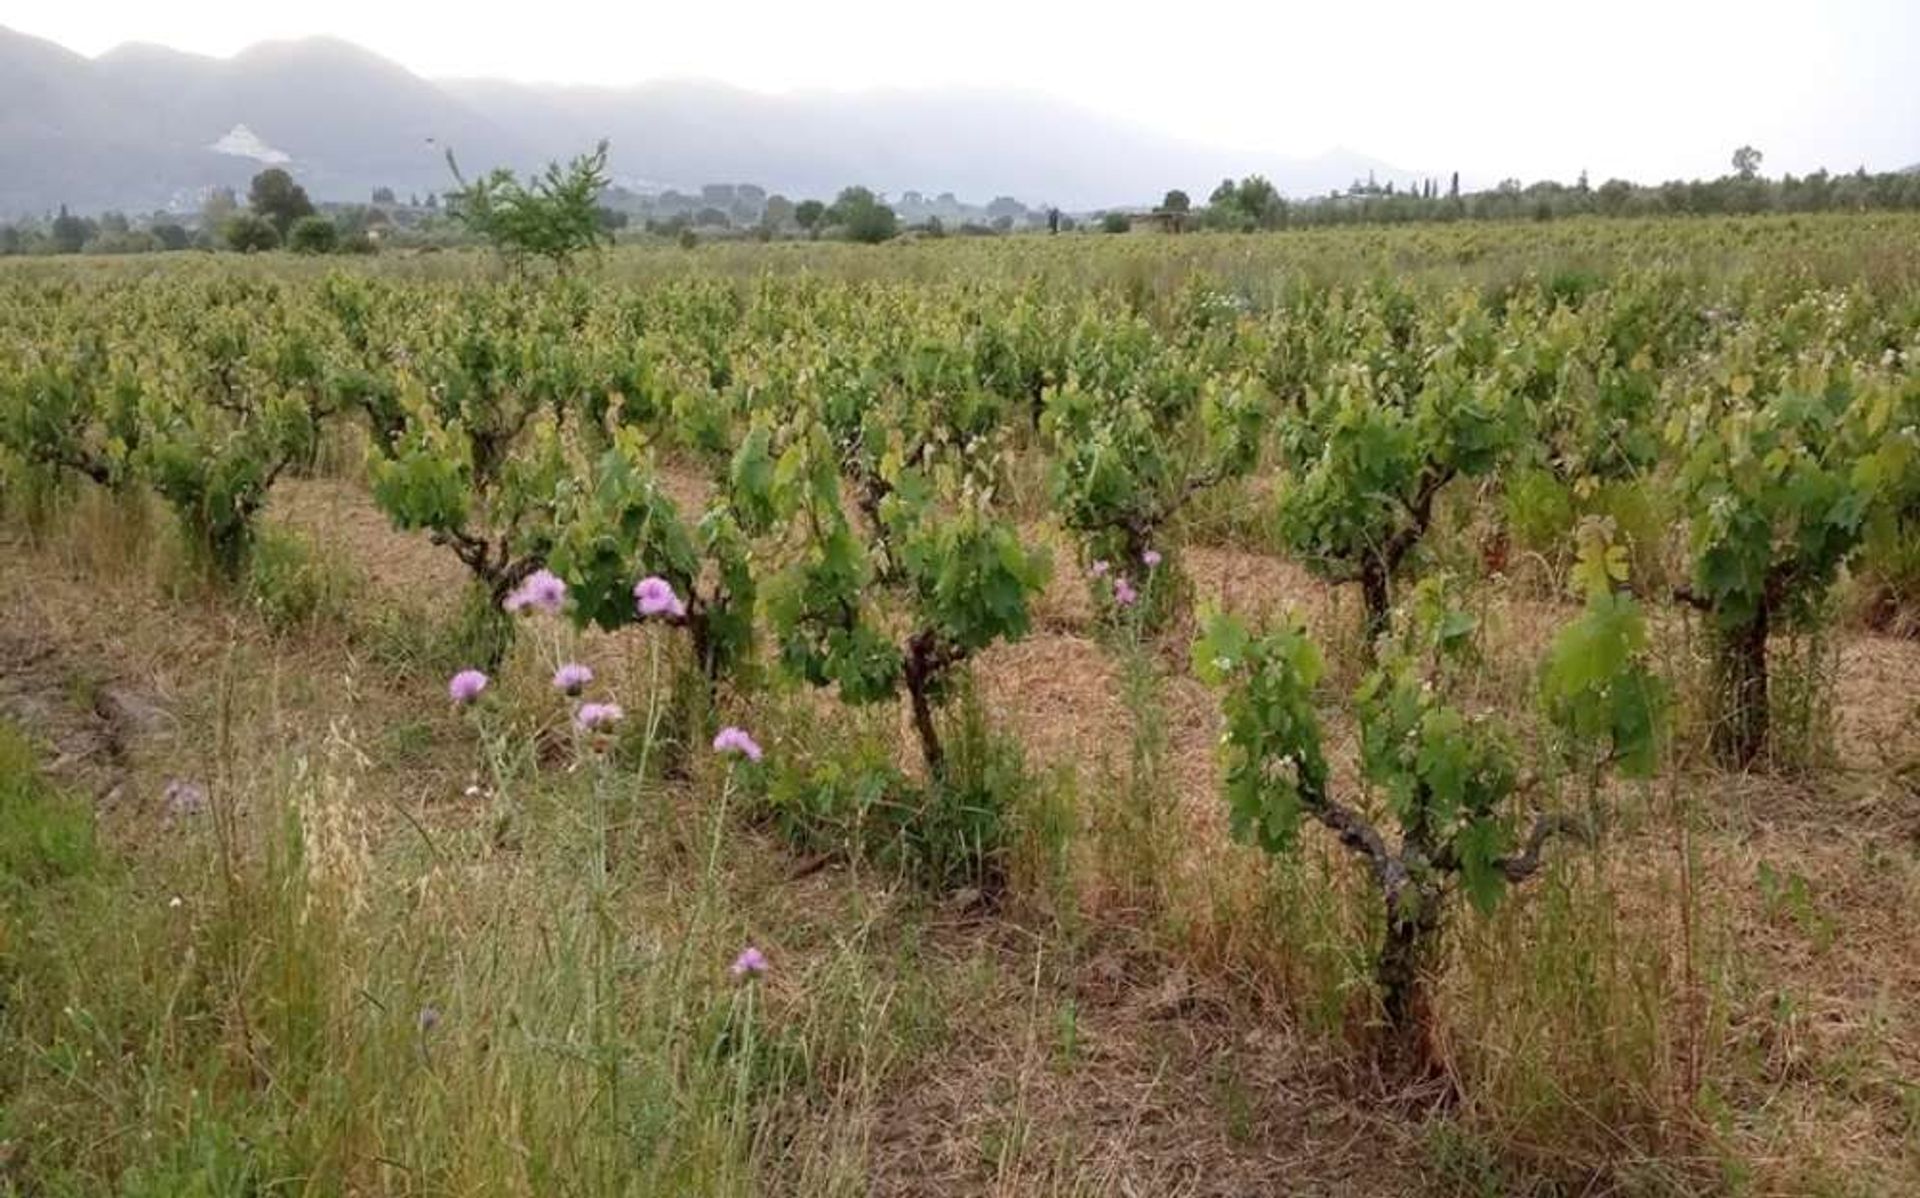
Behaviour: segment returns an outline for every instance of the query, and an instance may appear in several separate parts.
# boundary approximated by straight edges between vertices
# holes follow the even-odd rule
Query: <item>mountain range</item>
[[[1172,186],[1204,196],[1220,178],[1263,172],[1286,194],[1317,194],[1374,174],[1382,183],[1413,176],[1360,154],[1340,151],[1306,159],[1242,153],[1148,130],[1054,98],[999,90],[944,88],[769,94],[703,81],[658,81],[627,88],[562,87],[483,80],[430,81],[349,42],[328,38],[262,43],[223,60],[145,44],[127,44],[91,60],[53,43],[0,27],[0,215],[42,213],[64,203],[79,211],[192,207],[208,186],[241,186],[266,163],[284,165],[317,200],[365,200],[375,186],[406,193],[443,190],[451,183],[443,153],[451,147],[467,173],[502,165],[526,171],[608,140],[614,180],[634,188],[695,190],[707,182],[754,182],[796,198],[830,195],[855,182],[888,194],[912,189],[982,200],[998,195],[1078,209],[1151,203]]]

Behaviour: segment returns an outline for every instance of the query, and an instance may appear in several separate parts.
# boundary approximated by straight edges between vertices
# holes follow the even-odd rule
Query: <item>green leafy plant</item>
[[[1296,849],[1303,819],[1318,823],[1364,863],[1382,901],[1383,931],[1374,971],[1393,1058],[1423,1068],[1431,1065],[1431,1004],[1427,986],[1449,896],[1460,891],[1483,913],[1541,868],[1545,846],[1556,835],[1584,835],[1584,825],[1556,812],[1537,813],[1523,835],[1517,801],[1533,787],[1522,780],[1512,736],[1496,719],[1462,707],[1455,697],[1475,668],[1476,619],[1453,605],[1442,578],[1424,580],[1398,610],[1397,632],[1352,700],[1359,728],[1364,802],[1345,801],[1335,793],[1315,697],[1323,668],[1319,651],[1297,626],[1256,635],[1230,616],[1214,616],[1192,650],[1197,674],[1223,689],[1228,763],[1226,795],[1235,836],[1277,855]],[[1652,766],[1656,720],[1649,677],[1632,629],[1631,601],[1608,590],[1592,596],[1588,612],[1557,641],[1547,674],[1546,709],[1572,742],[1603,745],[1604,758],[1624,770],[1644,772]]]
[[[1841,568],[1856,557],[1877,510],[1920,465],[1920,395],[1908,380],[1821,364],[1775,370],[1770,378],[1757,377],[1737,350],[1718,381],[1669,421],[1668,438],[1682,457],[1677,484],[1688,518],[1690,580],[1676,595],[1704,614],[1714,639],[1716,662],[1714,749],[1721,761],[1737,769],[1754,765],[1768,745],[1770,718],[1768,639],[1773,632],[1812,623]]]
[[[1044,585],[1050,567],[1044,554],[1024,547],[1012,527],[990,514],[985,493],[968,483],[951,464],[917,468],[888,453],[873,475],[857,469],[851,487],[867,497],[871,517],[856,522],[843,505],[839,457],[823,423],[800,428],[778,458],[772,483],[774,512],[792,528],[788,564],[767,583],[767,604],[785,668],[814,686],[836,685],[842,702],[862,704],[891,700],[905,689],[927,774],[937,783],[947,777],[947,759],[935,712],[947,694],[951,676],[966,660],[997,640],[1018,640],[1031,627],[1030,600]]]
[[[240,579],[253,543],[255,522],[276,480],[288,469],[310,462],[317,449],[323,422],[335,412],[338,399],[331,386],[330,357],[322,332],[301,319],[279,316],[286,297],[277,287],[234,281],[207,297],[210,305],[187,333],[189,351],[150,366],[155,382],[141,398],[141,443],[134,459],[140,474],[173,508],[195,554],[226,581]]]
[[[566,270],[580,254],[589,253],[614,239],[600,217],[599,201],[609,182],[606,170],[608,143],[603,139],[593,152],[575,157],[564,169],[556,162],[523,184],[509,168],[498,168],[470,182],[464,178],[450,148],[446,160],[459,188],[448,196],[449,215],[487,242],[507,260],[518,264],[532,258],[544,259],[558,269]]]
[[[1454,479],[1484,476],[1504,463],[1525,434],[1525,418],[1496,367],[1492,331],[1484,314],[1468,307],[1451,320],[1423,356],[1398,347],[1415,334],[1381,329],[1360,339],[1373,358],[1333,372],[1328,388],[1311,396],[1299,417],[1283,425],[1282,451],[1292,471],[1279,495],[1280,534],[1308,569],[1332,581],[1361,584],[1370,643],[1386,631],[1395,587],[1432,523],[1438,494]]]
[[[470,291],[431,315],[414,346],[406,347],[405,364],[371,383],[356,375],[351,397],[365,417],[371,434],[369,476],[373,498],[398,528],[424,530],[465,564],[496,610],[512,589],[543,565],[554,536],[554,510],[561,483],[575,475],[565,431],[586,397],[609,382],[591,374],[568,348],[576,316],[576,294],[567,288],[514,287]]]
[[[138,374],[124,361],[118,362],[100,334],[85,330],[63,346],[37,346],[12,368],[0,373],[0,444],[29,463],[85,477],[103,486],[122,488],[134,478],[131,463],[142,437],[140,414],[142,387]]]
[[[556,531],[547,564],[568,583],[576,619],[610,630],[636,621],[634,586],[641,577],[656,576],[667,581],[684,604],[684,612],[662,617],[688,631],[695,662],[710,686],[752,660],[756,590],[749,537],[724,490],[691,526],[661,486],[636,430],[620,429],[613,444],[582,479],[562,481],[555,511]],[[750,462],[757,447],[764,454],[764,435],[743,448],[742,458]],[[749,466],[741,471],[752,478],[750,490],[761,477]]]
[[[1061,386],[1048,391],[1041,427],[1052,451],[1051,496],[1061,520],[1076,536],[1098,610],[1110,613],[1138,603],[1144,625],[1162,624],[1182,602],[1183,578],[1165,529],[1189,502],[1209,488],[1245,475],[1256,463],[1267,409],[1256,380],[1244,377],[1211,378],[1198,362],[1184,363],[1164,353],[1131,369],[1106,363],[1105,369],[1071,374]]]
[[[860,858],[893,867],[930,888],[944,890],[996,884],[1007,869],[1013,805],[1031,792],[1036,780],[1028,775],[1018,746],[992,731],[977,696],[957,685],[952,695],[948,761],[942,780],[916,779],[895,765],[891,732],[853,732],[844,720],[830,729],[817,715],[802,736],[788,736],[796,750],[771,765],[755,805],[761,816],[791,842],[809,851]]]
[[[279,633],[346,615],[350,596],[364,590],[364,578],[309,538],[270,525],[256,539],[248,564],[246,584],[247,597],[269,627]]]

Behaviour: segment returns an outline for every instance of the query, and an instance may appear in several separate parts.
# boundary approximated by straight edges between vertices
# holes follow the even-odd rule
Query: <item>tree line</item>
[[[1575,182],[1506,180],[1491,189],[1462,192],[1458,173],[1405,186],[1368,179],[1326,196],[1289,199],[1262,174],[1222,180],[1199,207],[1184,189],[1169,190],[1149,216],[1165,231],[1252,231],[1336,225],[1561,219],[1582,216],[1624,217],[1741,215],[1920,210],[1920,166],[1895,172],[1761,176],[1762,152],[1744,145],[1732,154],[1732,172],[1716,179],[1639,184],[1616,178],[1593,186],[1584,171]],[[0,255],[153,252],[195,248],[251,252],[284,248],[299,253],[372,252],[390,222],[382,205],[395,205],[392,189],[376,189],[373,206],[348,206],[323,215],[287,170],[273,167],[254,176],[243,208],[229,188],[211,191],[195,230],[175,219],[158,216],[142,228],[117,211],[90,218],[61,210],[46,222],[0,226]],[[1020,226],[1038,227],[1040,213],[1004,196],[985,208],[990,223],[964,218],[952,229],[940,214],[950,194],[930,202],[918,192],[906,192],[898,206],[864,185],[844,187],[832,202],[789,199],[752,185],[709,185],[698,198],[666,193],[683,202],[642,209],[645,232],[691,245],[716,231],[741,231],[764,240],[794,235],[878,244],[906,231],[921,236],[1008,233]],[[497,242],[495,234],[462,217],[458,203],[483,203],[490,188],[517,188],[520,202],[566,190],[569,199],[544,217],[577,225],[570,247],[612,240],[634,217],[606,172],[605,143],[595,151],[520,184],[509,171],[495,171],[471,183],[458,176],[445,208],[429,195],[427,234]],[[1109,234],[1131,231],[1136,217],[1124,209],[1096,213],[1091,226]],[[1053,234],[1082,227],[1057,209],[1047,209],[1044,227]]]
[[[214,188],[208,194],[195,228],[171,216],[159,215],[139,228],[125,213],[109,211],[93,218],[73,213],[64,205],[45,224],[0,225],[0,255],[101,253],[116,254],[218,249],[251,252],[284,248],[302,254],[365,253],[374,251],[374,237],[365,210],[349,209],[332,216],[320,213],[303,187],[285,170],[277,167],[261,171],[251,180],[244,208],[230,188]]]
[[[1165,218],[1188,218],[1184,223],[1197,228],[1234,231],[1329,225],[1497,220],[1549,220],[1583,216],[1623,217],[1794,214],[1839,211],[1920,211],[1920,169],[1874,173],[1863,169],[1837,176],[1824,170],[1770,179],[1759,174],[1764,154],[1744,145],[1732,154],[1732,172],[1715,179],[1639,184],[1616,178],[1593,186],[1584,171],[1572,185],[1550,180],[1525,185],[1511,178],[1490,189],[1462,192],[1457,171],[1444,187],[1435,178],[1407,187],[1366,180],[1328,196],[1288,200],[1262,175],[1224,181],[1210,194],[1207,208],[1193,213],[1187,193],[1170,190],[1157,212]]]

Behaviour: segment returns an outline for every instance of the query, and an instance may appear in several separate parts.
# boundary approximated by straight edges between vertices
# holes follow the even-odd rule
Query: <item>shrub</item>
[[[277,249],[280,244],[280,235],[272,223],[261,216],[250,213],[236,213],[228,219],[222,227],[222,237],[227,247],[235,251],[246,253]]]
[[[848,239],[861,243],[874,244],[891,239],[898,231],[897,217],[891,208],[881,203],[872,191],[863,187],[850,187],[843,190],[825,215],[828,224],[840,226]]]
[[[287,529],[267,528],[257,537],[248,562],[247,597],[270,628],[279,633],[344,615],[350,598],[363,584],[350,568],[318,551],[308,539]]]
[[[564,294],[518,285],[503,292],[477,291],[431,315],[427,345],[389,385],[358,388],[349,396],[369,422],[369,474],[374,501],[399,529],[421,529],[450,550],[484,587],[495,609],[519,583],[541,566],[552,537],[552,508],[567,465],[555,429],[567,404],[578,397],[578,360],[564,351],[534,352],[535,344],[568,344],[560,330],[568,317]],[[337,317],[357,323],[359,303],[342,290]]]
[[[881,445],[841,454],[821,424],[803,430],[770,473],[768,499],[779,520],[794,531],[787,565],[767,585],[767,606],[785,668],[813,686],[835,686],[842,702],[859,705],[895,700],[904,688],[926,772],[936,786],[949,779],[949,760],[935,715],[969,658],[998,640],[1020,640],[1031,627],[1031,599],[1042,589],[1051,568],[1045,553],[1026,549],[1013,526],[988,512],[985,493],[944,473],[903,465],[928,456],[918,452],[899,455]],[[850,519],[842,500],[843,488],[858,497],[865,519]]]
[[[1105,346],[1093,353],[1108,362],[1104,369],[1075,371],[1063,385],[1047,390],[1041,426],[1053,455],[1049,492],[1065,526],[1077,537],[1097,609],[1106,614],[1137,605],[1145,626],[1158,627],[1183,606],[1186,584],[1164,530],[1197,495],[1245,475],[1256,463],[1267,406],[1258,381],[1245,377],[1208,378],[1198,366],[1168,352],[1125,366],[1126,355]]]
[[[254,540],[254,524],[276,480],[290,467],[310,461],[317,449],[322,422],[333,412],[333,378],[308,329],[297,322],[272,318],[281,295],[274,286],[239,282],[215,290],[189,332],[185,371],[156,387],[142,408],[142,440],[133,460],[139,473],[172,507],[197,562],[228,582],[240,580]]]
[[[302,216],[292,223],[287,236],[287,247],[295,253],[315,255],[334,253],[338,248],[340,239],[337,226],[328,218],[318,215]]]
[[[1475,619],[1453,605],[1441,578],[1425,580],[1398,610],[1396,634],[1352,700],[1359,727],[1362,778],[1375,803],[1364,805],[1336,796],[1315,701],[1322,670],[1320,653],[1297,626],[1255,636],[1231,617],[1215,617],[1193,649],[1196,672],[1225,691],[1227,795],[1234,835],[1276,855],[1295,851],[1303,818],[1318,822],[1366,866],[1382,902],[1384,927],[1374,974],[1389,1035],[1389,1056],[1401,1065],[1431,1068],[1431,1007],[1426,984],[1450,895],[1459,890],[1482,912],[1493,908],[1507,888],[1536,874],[1552,836],[1584,833],[1583,823],[1554,812],[1539,813],[1523,837],[1515,801],[1524,794],[1512,735],[1493,718],[1474,714],[1454,699],[1476,668]],[[1593,772],[1609,765],[1643,775],[1654,766],[1662,691],[1646,667],[1645,625],[1632,598],[1615,592],[1625,555],[1601,544],[1590,549],[1581,576],[1590,590],[1587,612],[1559,636],[1545,666],[1542,700],[1570,758]],[[1385,836],[1384,814],[1402,831],[1397,845]]]
[[[889,737],[864,734],[841,720],[838,727],[810,726],[805,735],[784,737],[788,744],[816,746],[810,751],[784,755],[766,772],[755,804],[781,834],[801,848],[887,864],[930,889],[950,891],[962,887],[996,888],[1005,878],[1016,804],[1034,785],[1016,743],[994,734],[977,699],[969,692],[953,699],[947,724],[948,766],[939,780],[916,781],[895,766]]]
[[[1672,421],[1670,432],[1685,456],[1677,483],[1689,520],[1690,581],[1677,595],[1706,616],[1716,649],[1714,749],[1725,765],[1744,769],[1759,759],[1769,740],[1768,638],[1774,632],[1807,627],[1819,619],[1829,587],[1858,552],[1875,518],[1920,461],[1916,392],[1892,379],[1811,365],[1768,382],[1766,398],[1755,401],[1756,377],[1736,367]]]
[[[569,584],[575,619],[611,631],[644,618],[636,607],[636,584],[646,577],[666,582],[678,606],[652,615],[687,632],[695,666],[706,684],[705,700],[710,704],[718,681],[748,667],[753,656],[756,591],[748,536],[724,487],[695,522],[686,519],[662,487],[649,457],[639,448],[638,439],[622,429],[613,446],[595,462],[580,486],[568,488],[555,510],[556,534],[548,555],[549,566]]]
[[[1390,296],[1380,312],[1361,314],[1381,323],[1359,335],[1361,358],[1335,370],[1331,381],[1283,431],[1283,452],[1292,470],[1280,492],[1280,532],[1287,545],[1308,569],[1335,582],[1358,581],[1362,588],[1369,642],[1386,630],[1393,594],[1434,518],[1436,497],[1453,479],[1484,476],[1501,465],[1524,439],[1525,415],[1493,367],[1496,347],[1488,319],[1466,298],[1440,317],[1446,323],[1430,331],[1428,347],[1391,330],[1395,317]]]

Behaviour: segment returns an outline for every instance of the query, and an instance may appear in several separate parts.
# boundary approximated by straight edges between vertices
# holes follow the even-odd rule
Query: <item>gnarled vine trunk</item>
[[[1388,631],[1391,615],[1390,587],[1388,575],[1389,567],[1377,558],[1369,558],[1362,568],[1360,576],[1364,606],[1364,632],[1369,655],[1377,639]]]
[[[1434,1037],[1434,1012],[1427,979],[1439,930],[1440,894],[1411,883],[1387,898],[1387,929],[1376,968],[1376,984],[1380,988],[1387,1040],[1383,1061],[1405,1075],[1424,1077],[1436,1072],[1439,1066]]]
[[[937,649],[932,634],[923,630],[910,638],[904,667],[905,683],[909,695],[912,717],[929,778],[936,782],[944,780],[946,761],[933,711],[932,690],[938,672],[949,663]]]
[[[1741,769],[1750,768],[1765,750],[1769,734],[1770,721],[1767,646],[1770,622],[1768,606],[1762,603],[1748,623],[1720,631],[1717,649],[1719,677],[1718,708],[1713,738],[1716,755],[1725,766]]]

